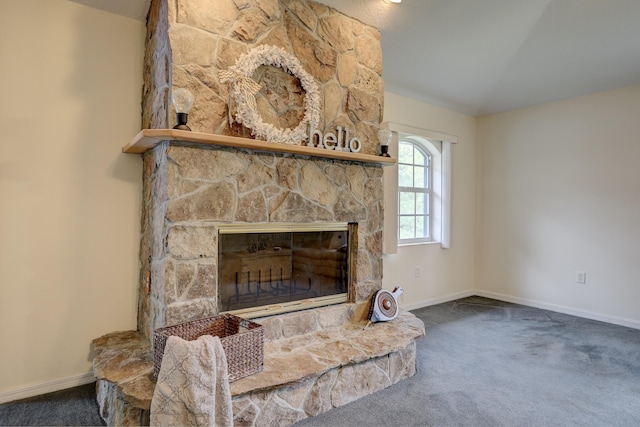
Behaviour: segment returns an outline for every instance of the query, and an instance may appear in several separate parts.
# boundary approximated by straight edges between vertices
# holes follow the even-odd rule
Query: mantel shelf
[[[248,149],[260,151],[295,154],[302,155],[368,163],[374,163],[386,166],[395,164],[396,160],[392,158],[373,155],[309,147],[302,145],[292,145],[268,142],[267,141],[213,134],[171,129],[143,129],[128,144],[123,147],[122,152],[130,154],[142,154],[163,141],[178,141],[204,145],[215,145]]]

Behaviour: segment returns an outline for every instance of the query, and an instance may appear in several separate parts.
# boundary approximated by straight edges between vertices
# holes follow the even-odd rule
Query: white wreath
[[[318,127],[320,111],[320,98],[318,85],[313,77],[306,72],[296,57],[290,54],[280,47],[269,45],[261,45],[240,56],[235,65],[226,70],[218,72],[221,83],[230,83],[230,92],[237,104],[236,121],[253,130],[251,134],[258,138],[263,138],[270,142],[276,142],[290,144],[299,144],[308,138],[308,125],[314,129]],[[305,114],[296,128],[280,129],[271,124],[263,122],[257,110],[255,95],[262,87],[250,77],[260,65],[267,65],[280,67],[289,72],[299,79],[306,94],[304,101]]]

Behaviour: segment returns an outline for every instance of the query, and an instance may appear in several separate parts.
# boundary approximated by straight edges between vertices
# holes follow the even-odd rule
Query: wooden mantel
[[[388,157],[342,151],[337,151],[300,145],[294,145],[275,143],[259,140],[213,134],[171,129],[143,129],[128,144],[123,147],[122,152],[130,154],[142,154],[163,141],[178,141],[204,145],[214,145],[232,147],[261,151],[294,154],[343,160],[379,164],[386,166],[395,164],[396,160]]]

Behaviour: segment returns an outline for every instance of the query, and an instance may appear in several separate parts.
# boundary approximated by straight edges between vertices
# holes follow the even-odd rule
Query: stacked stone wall
[[[323,133],[335,131],[336,126],[346,127],[363,142],[362,153],[375,154],[378,148],[377,133],[382,116],[383,99],[382,58],[379,31],[324,5],[307,0],[153,0],[148,21],[147,54],[145,58],[145,71],[143,128],[168,128],[176,123],[170,100],[170,88],[188,88],[196,97],[189,115],[189,126],[195,131],[252,138],[251,131],[230,120],[228,88],[218,80],[218,72],[234,65],[239,56],[253,48],[265,44],[278,46],[297,57],[306,71],[315,78],[320,87],[322,107],[319,128]],[[263,121],[281,128],[294,128],[302,117],[304,92],[298,79],[275,67],[260,67],[252,77],[263,86],[257,97],[258,111]]]
[[[149,336],[154,328],[218,314],[217,287],[218,281],[217,250],[217,226],[229,223],[304,223],[317,221],[358,223],[357,253],[353,295],[356,302],[366,300],[370,294],[381,286],[382,272],[381,250],[383,219],[382,184],[382,167],[334,160],[310,159],[286,155],[254,152],[221,147],[195,148],[164,143],[150,151],[144,157],[144,189],[143,232],[141,256],[143,267],[140,300],[139,329]]]
[[[217,225],[221,223],[347,221],[359,223],[357,262],[354,298],[360,302],[381,285],[382,187],[381,167],[340,161],[253,152],[218,147],[208,149],[172,146],[165,142],[144,155],[144,203],[142,216],[141,267],[138,326],[149,339],[155,328],[217,313]],[[319,129],[324,133],[335,130],[336,126],[348,127],[362,142],[362,153],[377,153],[377,134],[383,106],[382,60],[379,34],[377,30],[321,4],[307,0],[152,0],[148,18],[144,74],[143,128],[167,128],[176,123],[170,101],[171,89],[186,87],[195,95],[195,103],[189,114],[189,125],[194,131],[249,137],[251,131],[230,121],[228,90],[218,79],[218,72],[234,65],[239,56],[257,46],[266,44],[278,46],[295,56],[320,85],[322,107]],[[282,128],[295,126],[300,119],[305,94],[297,78],[276,67],[259,67],[253,77],[263,87],[257,97],[258,110],[263,120]]]
[[[168,31],[169,25],[168,4],[166,0],[161,1],[153,0],[150,6],[147,18],[143,78],[142,111],[142,129],[161,128],[169,128],[169,120],[171,84],[171,68],[172,60],[170,43]]]

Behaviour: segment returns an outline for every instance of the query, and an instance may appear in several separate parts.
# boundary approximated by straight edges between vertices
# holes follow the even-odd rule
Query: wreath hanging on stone
[[[254,136],[267,141],[289,144],[299,144],[308,138],[308,127],[317,128],[320,114],[320,94],[318,86],[314,78],[306,72],[297,58],[279,47],[271,45],[261,45],[240,56],[234,65],[225,70],[218,72],[221,83],[228,83],[230,87],[230,94],[237,104],[236,121],[251,129]],[[299,79],[305,92],[304,105],[304,116],[298,125],[294,128],[281,129],[269,123],[264,123],[258,112],[255,95],[262,87],[250,77],[260,65],[280,67]]]

